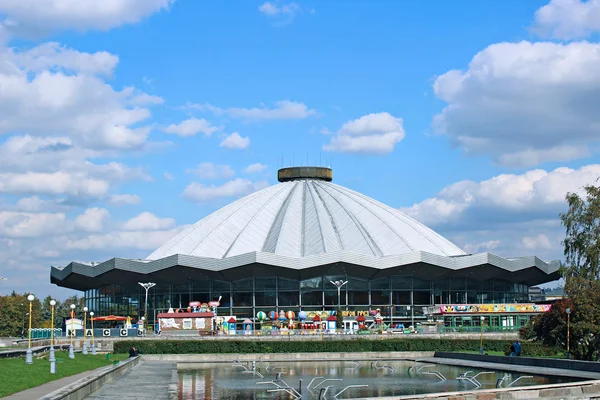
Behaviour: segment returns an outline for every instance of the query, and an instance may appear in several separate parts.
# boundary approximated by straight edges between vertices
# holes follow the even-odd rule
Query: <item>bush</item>
[[[433,339],[425,338],[403,339],[370,340],[357,338],[356,340],[295,341],[263,341],[207,340],[153,340],[119,341],[114,344],[114,353],[127,353],[130,347],[135,347],[145,354],[201,354],[234,353],[248,354],[261,353],[301,353],[324,352],[363,352],[418,351],[465,352],[479,350],[479,340],[467,339]],[[521,356],[553,356],[558,354],[558,350],[536,343],[523,342]],[[484,351],[506,352],[512,343],[502,340],[484,340]]]

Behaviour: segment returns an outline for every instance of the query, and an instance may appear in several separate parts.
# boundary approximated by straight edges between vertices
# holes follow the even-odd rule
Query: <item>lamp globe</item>
[[[27,296],[27,300],[31,302],[35,299],[34,295],[31,294]]]
[[[56,301],[55,300],[51,300],[50,303],[51,306],[55,306],[56,305]]]

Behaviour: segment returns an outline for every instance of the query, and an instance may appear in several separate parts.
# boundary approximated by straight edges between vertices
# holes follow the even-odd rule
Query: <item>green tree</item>
[[[589,185],[584,187],[585,196],[580,196],[575,193],[567,193],[566,198],[569,208],[567,212],[560,214],[561,222],[567,232],[563,241],[565,260],[565,266],[562,271],[565,278],[576,277],[582,279],[595,280],[600,278],[600,187]]]
[[[10,295],[0,296],[0,336],[9,336],[13,337],[22,335],[27,336],[27,331],[29,324],[29,301],[26,299],[29,293],[19,294],[13,291]],[[32,303],[32,327],[41,327],[41,302],[36,298]]]
[[[343,329],[343,312],[341,309],[337,309],[336,312],[336,329]]]
[[[564,249],[565,263],[561,270],[565,283],[564,291],[568,298],[554,304],[549,312],[535,318],[531,329],[525,330],[535,339],[549,345],[559,345],[565,348],[567,340],[567,318],[566,309],[570,308],[570,337],[569,344],[571,353],[576,359],[591,360],[598,356],[598,349],[600,349],[600,291],[600,258],[600,188],[592,185],[584,186],[584,196],[571,192],[566,195],[568,211],[559,215],[561,222],[565,229]]]

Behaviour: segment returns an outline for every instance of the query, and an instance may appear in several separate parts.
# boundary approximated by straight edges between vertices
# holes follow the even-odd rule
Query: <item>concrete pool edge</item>
[[[240,361],[247,361],[260,360],[274,362],[315,361],[364,361],[387,360],[412,360],[416,358],[432,358],[436,353],[432,352],[373,352],[351,353],[331,353],[327,352],[303,353],[263,353],[241,354],[230,353],[210,354],[153,354],[143,355],[144,359],[151,361],[167,361],[179,363],[229,363],[236,359]]]
[[[356,398],[352,400],[423,400],[427,399],[444,400],[475,400],[520,399],[555,398],[574,399],[600,399],[600,380],[578,382],[530,386],[524,387],[500,388],[496,389],[472,390],[468,390],[456,392],[444,392],[415,395],[375,397]]]

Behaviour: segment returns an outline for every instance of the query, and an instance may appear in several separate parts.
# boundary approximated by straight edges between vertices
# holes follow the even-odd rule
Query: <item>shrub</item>
[[[126,353],[130,347],[135,347],[145,354],[199,354],[232,353],[250,354],[259,353],[301,353],[324,352],[380,352],[403,351],[431,351],[454,352],[479,351],[479,340],[469,339],[438,339],[426,338],[371,340],[358,338],[354,340],[295,341],[280,341],[192,340],[153,340],[119,341],[114,344],[114,353]],[[522,356],[552,356],[558,354],[558,350],[538,343],[522,342]],[[506,352],[511,344],[504,340],[484,340],[484,351]]]

